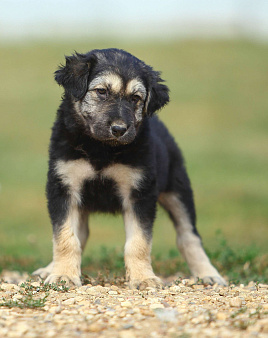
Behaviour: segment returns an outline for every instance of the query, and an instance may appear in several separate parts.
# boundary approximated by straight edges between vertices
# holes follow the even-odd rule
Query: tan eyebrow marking
[[[146,97],[146,89],[140,79],[136,78],[137,79],[133,79],[128,82],[126,88],[126,93],[127,95],[136,94],[140,94],[144,100]]]
[[[101,75],[92,80],[89,86],[89,90],[93,90],[97,88],[107,88],[111,89],[111,91],[115,93],[120,93],[118,92],[122,91],[123,86],[123,82],[120,76],[114,73],[102,73]]]

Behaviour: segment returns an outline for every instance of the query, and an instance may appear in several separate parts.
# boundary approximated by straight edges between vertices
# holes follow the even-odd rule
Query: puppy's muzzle
[[[113,135],[117,138],[122,137],[126,132],[128,128],[125,124],[113,124],[111,127],[111,131]]]

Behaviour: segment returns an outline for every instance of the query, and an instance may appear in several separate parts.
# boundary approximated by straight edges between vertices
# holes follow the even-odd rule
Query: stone
[[[235,297],[231,299],[229,303],[231,307],[241,307],[242,305],[242,299],[239,298],[239,297]]]
[[[101,332],[104,328],[104,326],[99,323],[94,323],[88,326],[88,330],[92,332]]]
[[[75,304],[76,300],[75,302],[75,298],[70,298],[62,302],[64,306],[65,305],[71,305]]]
[[[2,283],[1,285],[0,283],[0,288],[3,290],[10,291],[15,289],[19,287],[18,286],[14,284]]]
[[[268,334],[268,319],[265,324],[264,322],[261,327],[261,332],[267,334]]]
[[[150,305],[150,309],[154,310],[155,309],[163,309],[164,307],[164,305],[160,303],[154,303]]]
[[[23,298],[23,295],[19,294],[15,294],[17,295],[14,295],[12,299],[14,300],[12,301],[16,301],[19,300]]]
[[[121,306],[123,307],[127,307],[128,308],[132,307],[132,306],[131,302],[127,301],[123,301],[122,303],[121,301]]]
[[[127,330],[124,330],[119,333],[119,338],[135,338],[138,336],[136,335],[132,332]]]
[[[222,321],[226,320],[227,316],[227,314],[223,312],[219,312],[216,314],[216,318],[219,320],[224,320]]]
[[[173,322],[173,323],[177,321],[178,312],[174,309],[170,308],[160,309],[162,308],[157,308],[153,310],[156,315],[156,317],[162,321],[167,322]]]
[[[204,289],[204,285],[200,284],[196,284],[192,285],[192,288],[196,290],[199,290]]]
[[[171,287],[170,288],[169,290],[174,292],[177,293],[181,292],[181,287],[176,285],[175,285]]]
[[[25,323],[18,323],[15,327],[16,331],[17,331],[21,334],[25,334],[29,329],[30,327]]]
[[[86,292],[91,295],[97,295],[101,293],[106,293],[108,292],[108,288],[100,286],[99,284],[98,286],[94,286],[86,289]]]

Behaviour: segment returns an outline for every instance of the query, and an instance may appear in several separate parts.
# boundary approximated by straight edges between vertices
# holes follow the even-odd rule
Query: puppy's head
[[[169,101],[168,88],[161,83],[160,73],[155,71],[143,62],[125,51],[116,49],[108,49],[104,50],[94,50],[86,54],[76,54],[66,58],[66,65],[59,68],[55,73],[55,80],[65,88],[65,96],[72,99],[79,123],[83,126],[85,132],[93,138],[111,145],[127,144],[132,142],[136,136],[143,119],[147,116],[151,116]]]

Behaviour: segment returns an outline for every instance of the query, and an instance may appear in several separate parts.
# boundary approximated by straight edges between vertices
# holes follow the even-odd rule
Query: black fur
[[[116,163],[125,164],[134,168],[142,168],[144,175],[140,188],[132,190],[132,197],[135,212],[143,225],[144,232],[150,237],[153,223],[155,217],[157,200],[160,192],[174,192],[179,196],[189,215],[193,226],[193,231],[197,234],[195,226],[195,211],[192,191],[181,153],[167,129],[153,113],[162,108],[169,100],[168,89],[161,78],[159,72],[155,72],[152,68],[125,51],[114,49],[94,50],[85,55],[77,54],[66,58],[66,65],[55,72],[55,80],[64,87],[65,93],[53,128],[49,152],[50,156],[47,189],[48,206],[51,219],[55,231],[59,230],[67,216],[69,202],[71,197],[66,186],[62,183],[55,170],[55,163],[59,160],[69,161],[83,158],[89,161],[94,168],[98,172],[109,165]],[[83,100],[89,85],[100,73],[106,70],[118,74],[125,84],[131,79],[138,78],[142,81],[147,91],[147,96],[143,103],[143,117],[141,122],[133,121],[135,133],[134,139],[125,144],[118,142],[114,144],[98,139],[88,131],[84,123],[79,120],[73,102]],[[106,212],[113,213],[122,211],[122,201],[112,180],[104,180],[100,178],[85,182],[82,191],[82,207],[92,212]],[[129,99],[122,97],[119,102],[124,101],[125,107],[122,114],[126,114],[134,109]],[[117,114],[116,107],[117,102],[112,104],[108,114]]]

